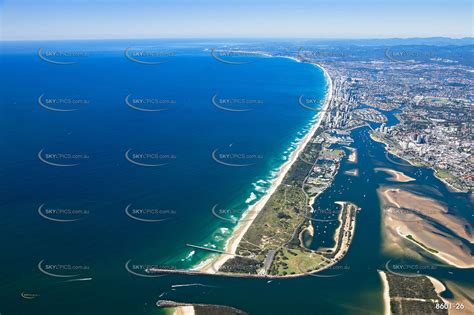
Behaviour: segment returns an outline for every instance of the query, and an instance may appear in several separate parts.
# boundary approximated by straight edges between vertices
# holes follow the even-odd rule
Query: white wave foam
[[[180,260],[183,261],[187,261],[191,260],[191,259],[194,255],[195,254],[195,250],[193,250],[186,256],[187,257]]]
[[[257,198],[256,194],[253,191],[248,198],[247,198],[245,202],[246,204],[250,204],[251,202],[256,200]]]
[[[219,242],[224,240],[224,239],[223,237],[219,235],[215,235],[213,238],[214,241]]]
[[[266,191],[265,186],[261,185],[259,185],[256,183],[251,184],[255,187],[254,188],[257,192],[264,193]]]
[[[221,227],[223,228],[219,228],[220,233],[224,235],[226,235],[230,232],[229,228]]]
[[[172,285],[171,288],[188,287],[194,286],[209,287],[216,287],[218,286],[207,285],[199,283],[192,283],[190,284],[182,284]]]

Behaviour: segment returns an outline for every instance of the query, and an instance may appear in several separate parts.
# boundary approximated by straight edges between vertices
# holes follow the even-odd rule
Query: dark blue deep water
[[[1,48],[0,161],[0,310],[0,314],[157,314],[155,302],[160,299],[234,306],[253,314],[382,314],[382,286],[376,269],[383,269],[388,259],[403,259],[382,252],[381,215],[376,189],[389,183],[384,174],[374,172],[375,167],[389,167],[416,178],[407,188],[444,201],[453,212],[469,219],[472,208],[467,195],[451,192],[427,169],[395,164],[399,159],[387,156],[382,144],[370,140],[367,127],[353,130],[354,148],[358,150],[358,163],[350,163],[344,158],[333,185],[316,199],[315,210],[336,209],[335,200],[353,201],[361,208],[351,249],[339,264],[347,267],[328,277],[310,276],[285,280],[242,279],[207,276],[168,275],[160,277],[144,277],[146,268],[152,266],[192,267],[207,258],[208,253],[190,248],[186,243],[220,249],[236,224],[231,221],[263,194],[283,163],[312,123],[315,113],[298,105],[298,98],[321,100],[325,94],[326,84],[322,71],[314,66],[283,58],[220,55],[225,62],[214,59],[209,50],[218,44],[213,42],[143,41],[95,41],[91,42],[4,42]],[[472,270],[458,270],[437,264],[429,273],[441,279],[464,283],[473,276]],[[359,177],[347,176],[344,171],[359,168]],[[212,215],[213,206],[223,218]]]
[[[229,219],[238,218],[248,205],[253,203],[265,192],[276,172],[311,125],[315,112],[298,105],[298,97],[323,99],[326,83],[321,69],[288,59],[257,56],[230,56],[226,59],[242,64],[220,62],[211,56],[212,43],[163,41],[99,41],[93,42],[31,42],[3,43],[1,55],[2,76],[0,117],[2,154],[0,232],[2,247],[1,294],[11,301],[1,313],[31,313],[43,303],[53,306],[47,313],[62,313],[61,306],[92,307],[112,296],[134,309],[154,295],[148,289],[125,302],[133,288],[125,289],[114,284],[121,279],[130,281],[128,287],[138,280],[123,268],[128,260],[133,270],[144,272],[137,266],[164,265],[181,268],[196,265],[210,254],[186,247],[186,243],[221,248],[236,223],[215,217],[211,211],[214,206],[232,211],[221,213]],[[20,297],[21,292],[41,295],[30,301]],[[40,272],[39,268],[58,274],[66,277],[50,277]],[[219,163],[212,158],[213,151],[218,159],[230,165]],[[153,166],[132,164],[126,157],[139,163]],[[55,290],[62,292],[59,299]]]

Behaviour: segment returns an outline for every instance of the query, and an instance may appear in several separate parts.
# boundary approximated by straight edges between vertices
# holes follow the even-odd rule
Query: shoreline
[[[383,315],[390,315],[391,313],[390,303],[389,284],[385,272],[380,270],[377,270],[382,281],[383,291],[384,311]]]
[[[318,63],[310,63],[322,70],[327,84],[327,89],[324,104],[317,116],[316,121],[307,133],[302,139],[295,150],[291,153],[288,159],[280,168],[277,177],[273,179],[269,188],[261,198],[247,209],[237,225],[234,229],[231,236],[227,239],[224,251],[232,254],[222,254],[214,258],[208,259],[194,267],[190,270],[199,271],[203,273],[213,274],[217,273],[221,266],[235,254],[239,244],[246,233],[258,215],[263,209],[270,198],[280,185],[291,167],[298,158],[299,155],[313,138],[316,132],[319,128],[324,118],[333,96],[333,84],[332,79],[326,69]],[[292,57],[276,56],[291,59],[297,62],[302,62]]]
[[[334,246],[329,249],[333,250],[336,250],[337,248],[338,243],[340,234],[344,227],[343,226],[343,218],[342,216],[345,205],[345,203],[341,201],[335,201],[334,203],[340,206],[341,208],[339,212],[338,217],[339,226],[337,227],[335,232],[333,236],[334,244]],[[348,249],[347,247],[346,250]]]
[[[383,315],[390,315],[392,310],[391,309],[391,305],[390,286],[385,272],[381,270],[377,270],[378,273],[382,282],[383,290],[384,311]],[[446,286],[442,282],[435,278],[431,276],[427,275],[421,275],[426,277],[432,284],[436,294],[440,300],[442,304],[450,304],[447,300],[440,295],[442,292],[446,291]],[[426,301],[431,301],[429,300],[423,300]],[[410,298],[405,298],[408,299]]]
[[[436,293],[438,294],[443,302],[444,303],[446,303],[446,300],[442,297],[440,295],[442,292],[446,291],[446,286],[439,280],[431,276],[426,275],[426,276],[431,282],[432,283]]]
[[[434,167],[417,163],[401,156],[391,148],[391,147],[387,142],[371,133],[369,133],[370,137],[372,140],[383,144],[386,152],[387,154],[391,154],[401,159],[409,164],[409,165],[406,166],[419,167],[423,167],[431,169],[433,171],[433,175],[445,185],[449,191],[457,193],[468,193],[468,190],[463,190],[459,188],[456,187],[443,178],[441,178],[438,174],[438,172]]]

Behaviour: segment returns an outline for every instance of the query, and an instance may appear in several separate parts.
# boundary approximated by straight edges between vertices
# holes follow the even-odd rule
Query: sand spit
[[[382,168],[375,168],[374,170],[377,172],[384,172],[392,176],[386,179],[389,181],[398,182],[408,182],[415,181],[415,179],[406,175],[402,172],[393,170],[394,169]]]
[[[343,173],[350,176],[358,177],[356,176],[359,176],[359,169],[355,168],[355,169],[348,170]]]

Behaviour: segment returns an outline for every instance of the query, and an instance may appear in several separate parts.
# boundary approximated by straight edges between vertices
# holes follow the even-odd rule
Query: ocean
[[[263,195],[278,171],[314,121],[317,109],[326,92],[326,84],[322,69],[286,58],[274,58],[231,51],[212,51],[212,47],[227,47],[221,41],[151,41],[10,42],[2,44],[1,130],[0,239],[2,254],[0,273],[0,314],[159,314],[155,304],[158,299],[233,306],[253,314],[379,314],[383,312],[382,285],[376,269],[384,269],[389,260],[413,263],[395,254],[382,252],[381,215],[376,189],[382,185],[392,184],[383,173],[373,171],[378,166],[403,172],[417,180],[400,186],[444,201],[452,211],[472,222],[472,207],[467,194],[452,192],[427,169],[405,165],[398,158],[386,154],[383,145],[370,140],[367,127],[351,131],[359,159],[355,164],[344,158],[332,185],[315,200],[315,213],[337,212],[336,200],[352,201],[360,207],[353,241],[347,255],[332,269],[310,276],[285,280],[245,279],[210,276],[163,275],[146,273],[148,267],[191,268],[211,257],[209,252],[186,246],[192,244],[221,250],[244,210]],[[472,270],[460,270],[437,263],[428,273],[443,281],[448,280],[467,285],[474,275]],[[344,171],[359,168],[359,177],[349,176]],[[307,110],[299,102],[302,98],[316,110]],[[396,123],[394,116],[387,112],[390,124]],[[426,264],[434,263],[426,256]],[[328,225],[328,232],[336,227]]]
[[[8,255],[3,259],[1,292],[10,301],[1,312],[7,314],[16,309],[29,314],[41,313],[43,304],[49,307],[48,314],[61,313],[69,305],[81,313],[88,307],[109,304],[106,295],[126,303],[127,307],[117,305],[119,310],[141,308],[166,290],[159,286],[163,279],[147,279],[145,269],[155,266],[190,268],[208,259],[211,252],[189,248],[187,243],[221,250],[243,212],[263,195],[283,164],[314,122],[317,111],[301,107],[298,99],[312,100],[316,110],[326,93],[326,84],[322,69],[286,58],[272,58],[260,55],[229,54],[211,49],[221,43],[165,41],[65,41],[61,42],[3,42],[1,56],[2,69],[1,142],[2,146],[1,223],[2,248]],[[145,280],[154,287],[140,294],[132,285]],[[131,293],[116,284],[122,281],[138,296],[128,299]],[[38,296],[29,300],[21,297],[22,293]]]

